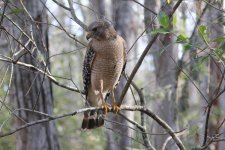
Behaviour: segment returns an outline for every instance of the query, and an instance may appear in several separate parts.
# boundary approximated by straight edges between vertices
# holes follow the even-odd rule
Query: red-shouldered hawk
[[[116,85],[125,66],[126,58],[125,40],[117,34],[112,24],[107,21],[103,20],[99,20],[92,23],[88,28],[87,39],[91,38],[92,39],[89,44],[87,49],[83,66],[83,72],[84,90],[86,97],[86,107],[94,107],[103,106],[103,112],[101,111],[96,112],[94,111],[84,113],[84,117],[82,125],[82,129],[92,129],[104,125],[103,114],[106,114],[109,109],[104,99],[108,92],[112,94],[112,109],[114,113],[118,112],[120,108],[117,106],[116,101],[114,95],[114,90]]]

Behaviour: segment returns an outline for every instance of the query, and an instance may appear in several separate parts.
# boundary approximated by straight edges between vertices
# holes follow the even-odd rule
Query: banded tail
[[[86,129],[92,129],[100,127],[104,125],[104,116],[102,111],[100,109],[99,111],[95,111],[87,112],[84,113],[84,117],[83,119],[81,128],[85,130]]]

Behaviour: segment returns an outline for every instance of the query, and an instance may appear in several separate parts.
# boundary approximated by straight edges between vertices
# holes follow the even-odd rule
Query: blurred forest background
[[[224,0],[0,0],[0,150],[74,150],[91,149],[95,150],[150,149],[165,150],[184,149],[202,149],[221,150],[225,149],[225,64],[224,7]],[[84,132],[80,129],[83,113],[72,114],[78,110],[83,111],[85,99],[82,93],[83,86],[82,75],[82,66],[87,44],[85,27],[97,19],[105,19],[111,22],[117,31],[126,41],[128,57],[125,75],[116,90],[117,100],[121,100],[121,93],[125,93],[129,85],[128,91],[123,99],[123,106],[130,106],[130,111],[124,109],[118,114],[108,113],[104,127]]]

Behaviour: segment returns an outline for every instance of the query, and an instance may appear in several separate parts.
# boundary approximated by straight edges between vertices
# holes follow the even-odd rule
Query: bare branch
[[[57,22],[61,28],[66,34],[67,35],[69,35],[67,36],[74,40],[80,44],[84,46],[86,46],[86,44],[85,44],[80,41],[76,39],[76,36],[74,39],[73,35],[72,37],[70,33],[68,33],[61,23],[59,21],[55,15],[50,11],[48,7],[47,8],[45,4],[44,6],[44,4],[41,0],[41,2],[43,5],[53,17]]]
[[[221,13],[225,13],[225,10],[224,9],[220,9],[216,7],[212,4],[209,2],[205,0],[203,0],[206,4],[207,5],[208,5],[213,8],[217,10],[223,12]]]
[[[68,85],[64,85],[58,82],[53,76],[42,70],[30,64],[28,64],[21,62],[17,61],[17,62],[14,61],[10,58],[5,56],[6,58],[7,59],[3,58],[0,58],[0,61],[2,61],[15,64],[21,66],[25,67],[33,71],[37,71],[37,72],[42,74],[49,78],[49,80],[56,84],[57,85],[63,88],[76,92],[84,94],[82,93],[84,92],[76,88],[72,87]]]
[[[134,125],[141,131],[145,147],[149,150],[155,150],[155,149],[152,145],[149,140],[148,134],[147,134],[145,126],[141,125],[136,122],[132,120],[131,120],[121,113],[118,114],[128,121]]]
[[[212,137],[211,139],[210,137],[208,141],[204,146],[195,148],[195,150],[204,150],[208,148],[210,144],[214,143],[215,142],[225,141],[225,139],[224,138]]]
[[[3,11],[1,15],[0,24],[1,27],[4,17],[4,16],[8,2],[8,0],[5,1],[7,2],[2,2],[4,5]],[[0,8],[1,8],[1,7],[0,6]]]
[[[64,5],[60,3],[56,0],[51,0],[59,6],[69,11],[70,11],[72,10],[68,7],[67,7]]]
[[[144,113],[150,117],[157,122],[160,126],[164,128],[173,139],[177,145],[180,149],[180,150],[184,150],[185,148],[181,141],[176,135],[171,127],[164,121],[158,116],[152,112],[152,111],[148,109],[143,106],[121,106],[121,110],[137,111],[143,112]]]
[[[73,6],[72,0],[68,0],[69,5],[71,14],[74,21],[79,25],[86,31],[87,31],[87,25],[85,25],[82,21],[78,19],[75,13]]]
[[[139,111],[144,113],[150,117],[154,120],[167,131],[167,132],[173,139],[177,145],[181,150],[183,150],[185,149],[184,146],[181,141],[176,135],[171,127],[163,120],[155,114],[149,109],[144,107],[145,106],[139,106],[135,105],[137,106],[121,106],[121,110],[132,111]],[[59,119],[67,117],[76,115],[80,113],[86,112],[94,110],[100,110],[103,108],[101,107],[91,107],[87,108],[79,109],[73,112],[60,115],[54,116],[39,120],[33,122],[27,123],[15,129],[10,132],[3,134],[0,135],[0,138],[10,135],[11,135],[18,131],[34,125]],[[112,109],[110,109],[110,112],[112,112]]]
[[[149,11],[155,15],[157,15],[157,13],[145,6],[139,2],[135,0],[124,0],[127,1],[132,1],[138,4],[144,8],[145,9]]]
[[[143,140],[145,144],[148,149],[151,149],[152,146],[149,140],[149,137],[145,129],[146,128],[145,123],[145,117],[143,112],[141,112],[141,125],[143,128],[141,129],[143,130],[139,129],[144,132],[142,134]],[[145,102],[144,95],[141,88],[140,90],[137,85],[133,82],[131,84],[134,88],[138,94],[140,99],[141,106],[145,106]],[[154,148],[153,146],[152,150]]]
[[[170,135],[165,141],[163,144],[162,149],[163,150],[167,149],[166,148],[166,146],[168,143],[172,138]],[[181,132],[176,133],[176,136],[180,136],[185,134],[186,132],[186,130],[182,130]]]
[[[159,34],[157,33],[148,44],[144,50],[137,63],[131,73],[130,77],[129,77],[127,82],[123,90],[119,100],[121,103],[122,105],[122,102],[133,79],[138,70],[142,63],[145,57],[149,51],[153,44],[156,40],[158,38]],[[178,2],[177,2],[169,15],[170,19],[174,13],[179,6],[181,4],[182,0],[178,0]]]

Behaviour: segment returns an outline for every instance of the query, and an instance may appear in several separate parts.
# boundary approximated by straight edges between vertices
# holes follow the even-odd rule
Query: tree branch
[[[142,63],[145,57],[156,40],[158,38],[159,34],[157,33],[148,44],[144,50],[137,63],[131,73],[130,77],[129,77],[125,86],[123,90],[119,100],[121,103],[122,105],[122,102],[133,79],[138,70]],[[174,13],[179,6],[181,4],[182,0],[178,0],[178,1],[175,5],[173,9],[169,15],[169,18],[171,18]]]
[[[11,58],[5,56],[1,56],[5,58],[0,58],[0,61],[2,61],[15,64],[21,66],[25,67],[33,71],[36,71],[46,76],[50,81],[59,86],[63,88],[67,89],[71,91],[77,92],[83,94],[83,91],[80,90],[71,86],[62,84],[57,81],[53,76],[42,70],[30,64],[28,64],[18,61],[16,62],[11,59]]]
[[[177,145],[181,150],[183,150],[185,149],[184,146],[181,141],[176,135],[171,127],[163,120],[155,114],[149,109],[144,107],[145,106],[140,106],[134,105],[136,106],[121,106],[121,110],[132,111],[139,111],[144,113],[150,117],[154,120],[167,131],[167,132],[173,139]],[[31,126],[42,123],[47,122],[54,120],[56,120],[67,117],[76,115],[81,113],[90,111],[95,110],[102,110],[102,108],[100,107],[91,107],[89,108],[85,108],[76,110],[73,112],[60,115],[54,116],[39,120],[33,122],[27,123],[9,132],[4,134],[0,134],[0,138],[10,135],[14,134],[14,133]],[[112,112],[112,109],[110,109],[110,112]],[[20,109],[23,110],[25,109]],[[39,114],[41,114],[40,112]]]
[[[154,148],[150,142],[149,139],[149,137],[146,131],[145,121],[145,117],[143,112],[141,112],[141,127],[143,128],[139,129],[142,131],[142,137],[146,147],[148,148],[146,149],[154,149]],[[145,102],[144,95],[141,88],[140,90],[134,82],[131,82],[131,84],[134,88],[138,94],[140,99],[141,106],[145,106]]]
[[[176,135],[171,127],[163,120],[158,116],[152,112],[152,111],[148,109],[143,106],[123,106],[122,105],[121,110],[137,111],[143,112],[144,113],[150,117],[157,122],[160,126],[166,130],[168,134],[172,137],[175,142],[180,149],[180,150],[184,150],[185,148],[181,141]]]
[[[76,15],[74,10],[72,1],[70,0],[68,0],[69,5],[71,14],[74,21],[79,25],[86,31],[87,31],[87,25],[85,25],[82,21],[78,19]]]
[[[145,6],[139,2],[135,0],[127,0],[129,1],[133,1],[133,2],[138,4],[144,8],[145,9],[151,12],[152,14],[157,15],[157,13]]]
[[[132,120],[131,120],[121,113],[118,114],[121,116],[129,122],[136,126],[140,131],[141,131],[145,147],[149,150],[155,150],[155,149],[152,145],[149,140],[148,134],[147,134],[145,126],[141,125],[136,122]]]
[[[51,0],[59,6],[65,9],[66,10],[70,11],[72,10],[68,7],[62,4],[56,0]]]
[[[82,41],[77,40],[76,37],[72,37],[75,36],[75,35],[72,36],[71,34],[66,31],[66,30],[57,18],[49,9],[48,6],[47,8],[45,4],[44,6],[44,4],[41,0],[41,2],[43,5],[53,17],[57,22],[61,28],[66,34],[67,35],[69,35],[67,36],[74,40],[80,44],[84,46],[88,46],[86,44],[81,42]]]

